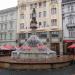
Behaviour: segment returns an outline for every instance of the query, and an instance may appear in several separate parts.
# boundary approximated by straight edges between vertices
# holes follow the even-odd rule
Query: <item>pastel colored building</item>
[[[0,45],[11,44],[15,45],[16,44],[15,40],[16,42],[16,36],[17,22],[17,7],[11,7],[13,8],[3,9],[5,10],[0,10]]]
[[[63,32],[63,36],[64,48],[64,52],[67,53],[68,51],[67,50],[69,45],[73,44],[74,42],[75,44],[75,0],[62,0],[62,18]]]

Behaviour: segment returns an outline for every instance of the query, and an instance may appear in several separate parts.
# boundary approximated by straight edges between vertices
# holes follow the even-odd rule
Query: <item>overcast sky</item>
[[[8,8],[13,7],[17,5],[17,0],[0,0],[0,10]]]

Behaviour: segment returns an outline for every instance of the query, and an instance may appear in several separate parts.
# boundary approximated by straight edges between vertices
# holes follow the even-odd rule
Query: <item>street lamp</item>
[[[32,19],[30,23],[30,27],[32,30],[32,34],[35,35],[36,34],[37,24],[36,17],[36,13],[35,8],[33,8],[32,15]]]

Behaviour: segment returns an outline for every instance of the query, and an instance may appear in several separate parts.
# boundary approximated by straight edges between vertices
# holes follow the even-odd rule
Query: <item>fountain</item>
[[[43,44],[37,36],[38,35],[33,35],[27,40],[26,45],[21,46],[19,50],[13,51],[12,52],[11,57],[13,58],[26,59],[38,59],[36,60],[42,59],[46,59],[51,57],[56,56],[56,52],[49,49],[49,48],[44,45]]]
[[[56,52],[51,50],[47,47],[43,45],[43,44],[39,38],[36,34],[37,24],[36,17],[36,13],[35,8],[33,8],[32,19],[30,25],[31,30],[32,28],[32,36],[27,40],[26,45],[21,47],[21,49],[17,50],[12,52],[11,57],[14,58],[27,59],[43,59],[46,58],[44,59],[49,58],[53,56],[56,56]]]

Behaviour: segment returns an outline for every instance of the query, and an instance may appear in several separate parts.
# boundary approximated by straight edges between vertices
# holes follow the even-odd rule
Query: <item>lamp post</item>
[[[32,19],[30,23],[30,29],[32,29],[32,35],[36,35],[37,24],[36,17],[36,13],[35,8],[33,8],[32,15]]]

